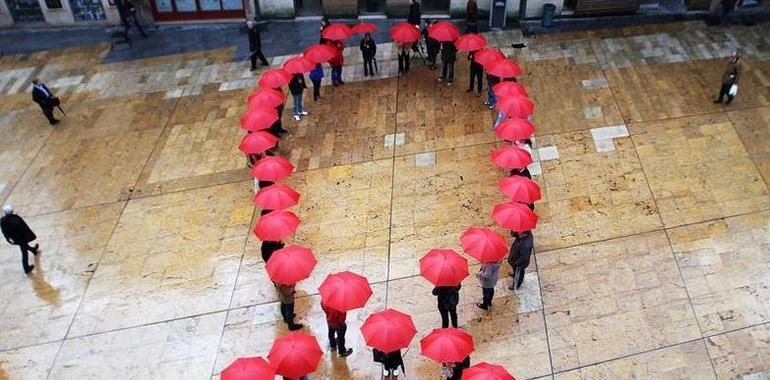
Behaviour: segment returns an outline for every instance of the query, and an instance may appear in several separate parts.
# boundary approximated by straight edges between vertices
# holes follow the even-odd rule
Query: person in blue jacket
[[[323,69],[320,63],[317,63],[315,67],[309,74],[309,76],[313,85],[313,97],[315,103],[321,98],[320,93],[320,88],[322,79],[324,75]]]

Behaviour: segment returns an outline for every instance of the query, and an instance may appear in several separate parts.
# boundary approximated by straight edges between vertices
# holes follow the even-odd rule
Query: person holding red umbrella
[[[510,252],[507,260],[512,269],[508,276],[513,277],[513,283],[509,286],[509,290],[519,289],[523,282],[526,268],[527,268],[530,262],[530,258],[534,247],[532,231],[517,232],[512,230],[511,235],[513,236],[514,240],[511,245]]]
[[[299,121],[302,116],[308,115],[308,112],[304,111],[303,104],[303,91],[307,88],[304,77],[304,74],[300,73],[292,74],[292,78],[288,86],[293,98],[294,106],[293,115],[295,120]]]
[[[398,50],[398,71],[399,75],[408,73],[410,68],[410,52],[412,44],[404,42],[405,43],[395,43]]]
[[[470,367],[470,357],[467,355],[463,361],[451,363],[447,363],[442,366],[442,375],[448,380],[461,380],[464,370]]]
[[[447,42],[441,42],[441,57],[443,66],[442,71],[442,75],[438,78],[438,82],[447,81],[447,85],[452,85],[454,77],[454,66],[456,59],[457,48],[452,40]]]
[[[321,82],[324,75],[323,69],[321,64],[317,63],[314,69],[310,71],[309,76],[313,85],[313,97],[315,103],[321,98],[320,93]]]
[[[328,329],[329,344],[332,351],[336,349],[340,357],[346,357],[352,354],[353,350],[345,347],[345,336],[347,328],[346,321],[346,312],[340,311],[332,308],[323,303],[321,305],[326,317]]]
[[[331,78],[333,86],[343,85],[345,83],[342,80],[342,68],[344,64],[344,58],[343,54],[344,50],[344,42],[340,41],[327,41],[328,44],[336,49],[336,54],[329,62],[332,68],[331,73]]]
[[[428,58],[428,65],[429,69],[433,70],[437,69],[436,61],[438,54],[440,50],[440,44],[437,40],[433,38],[428,34],[428,30],[431,24],[431,20],[429,18],[425,23],[422,33],[425,40],[426,46],[426,50]]]
[[[494,295],[494,289],[499,277],[499,271],[503,261],[501,260],[495,262],[483,263],[482,264],[478,273],[476,274],[482,288],[482,303],[477,303],[477,307],[486,311],[491,306]]]
[[[432,294],[437,297],[437,305],[442,321],[442,328],[448,328],[451,319],[452,326],[456,328],[458,327],[457,314],[457,306],[459,303],[459,291],[461,288],[461,284],[454,286],[438,286],[433,289]]]
[[[295,331],[303,328],[304,324],[295,323],[294,319],[295,317],[294,309],[295,303],[295,295],[296,291],[295,288],[296,284],[292,284],[288,285],[276,283],[275,285],[278,292],[280,304],[280,310],[283,320],[287,324],[289,331]]]
[[[474,81],[476,82],[478,90],[478,96],[481,96],[482,90],[482,85],[484,70],[483,66],[479,63],[475,61],[474,57],[475,51],[470,51],[468,57],[469,62],[470,60],[470,74],[469,87],[465,92],[472,92],[474,89]]]
[[[360,43],[360,49],[362,53],[364,68],[364,76],[370,76],[368,75],[374,76],[374,72],[375,74],[373,63],[377,50],[375,41],[372,38],[370,33],[366,33]]]
[[[392,352],[385,353],[377,349],[373,349],[373,357],[374,362],[383,364],[383,375],[385,380],[397,380],[399,375],[399,367],[401,368],[401,372],[405,372],[404,363],[400,349]]]

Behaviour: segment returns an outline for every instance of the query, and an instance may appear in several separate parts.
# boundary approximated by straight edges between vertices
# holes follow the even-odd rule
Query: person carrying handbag
[[[725,104],[729,105],[733,100],[737,94],[738,83],[742,73],[742,69],[740,60],[740,56],[736,50],[732,54],[729,60],[728,65],[722,76],[722,82],[719,97],[713,102],[717,104],[722,103],[725,96],[728,98]]]

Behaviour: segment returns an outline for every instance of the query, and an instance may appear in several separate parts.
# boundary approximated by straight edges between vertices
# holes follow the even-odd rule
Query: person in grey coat
[[[529,264],[531,255],[533,251],[533,236],[531,231],[525,231],[521,233],[512,230],[512,235],[514,239],[507,259],[513,270],[508,275],[513,277],[514,281],[509,287],[510,290],[519,289],[523,282],[525,271]]]
[[[482,303],[478,303],[476,306],[486,311],[492,304],[492,300],[494,295],[494,289],[499,277],[499,271],[502,264],[502,260],[498,261],[499,262],[484,263],[481,266],[477,276],[481,285],[483,299]]]

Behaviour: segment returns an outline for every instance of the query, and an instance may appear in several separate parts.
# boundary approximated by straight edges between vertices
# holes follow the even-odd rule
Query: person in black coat
[[[526,269],[530,263],[530,259],[534,248],[532,231],[525,231],[521,233],[512,230],[511,234],[515,240],[512,243],[507,261],[512,268],[512,270],[508,275],[514,278],[513,282],[509,287],[510,290],[519,289],[523,282]]]
[[[59,121],[53,115],[53,109],[61,104],[59,98],[55,97],[51,90],[37,78],[34,78],[32,82],[33,85],[32,90],[32,98],[34,102],[38,104],[51,125],[56,125]]]
[[[446,380],[461,380],[464,370],[470,367],[470,357],[466,356],[461,362],[450,363],[444,365],[448,366],[451,371],[451,375]]]
[[[446,80],[448,85],[450,85],[453,83],[454,71],[454,64],[456,59],[456,55],[457,49],[454,42],[441,42],[441,56],[443,65],[442,72],[442,76],[437,80],[440,82]]]
[[[143,29],[136,15],[136,8],[130,0],[118,0],[116,3],[116,7],[118,11],[121,21],[124,27],[123,37],[130,45],[131,41],[128,35],[132,23],[143,37],[149,37]]]
[[[406,43],[398,44],[397,42],[398,56],[398,70],[399,74],[407,74],[410,69],[410,56],[411,44]]]
[[[360,49],[362,53],[364,66],[364,72],[365,76],[369,75],[374,76],[374,68],[373,63],[376,53],[377,48],[375,42],[372,38],[370,33],[366,33],[360,43]]]
[[[252,20],[248,20],[246,23],[248,31],[248,35],[250,51],[251,71],[255,71],[257,67],[256,63],[258,57],[262,66],[270,66],[261,50],[261,38],[259,30]]]
[[[440,43],[435,39],[429,36],[428,29],[431,23],[431,20],[426,20],[425,26],[422,32],[426,45],[426,50],[428,58],[428,67],[432,70],[438,69],[436,63],[438,54],[440,50]]]
[[[399,367],[401,368],[401,372],[405,372],[403,360],[400,350],[394,351],[389,353],[385,353],[376,349],[373,349],[373,360],[374,362],[383,364],[383,376],[385,380],[397,379],[399,375]]]
[[[290,92],[292,95],[294,103],[294,108],[293,113],[295,120],[299,121],[301,117],[308,115],[308,112],[304,111],[303,104],[303,91],[307,88],[303,73],[292,74],[292,78],[288,85]]]
[[[274,252],[282,248],[286,245],[280,241],[263,241],[261,245],[261,255],[265,264],[267,263]],[[270,211],[268,210],[262,210],[265,211]]]
[[[22,257],[22,265],[23,269],[26,274],[30,273],[34,268],[34,264],[30,265],[28,262],[28,252],[31,251],[36,257],[38,253],[39,244],[35,244],[33,248],[29,243],[36,240],[36,236],[23,219],[19,216],[14,214],[12,206],[6,205],[3,207],[4,215],[0,220],[0,228],[5,238],[9,244],[18,245],[21,251]]]
[[[409,8],[409,12],[407,22],[415,26],[415,27],[419,27],[421,18],[421,8],[420,3],[416,0],[412,0]]]
[[[457,314],[456,310],[459,302],[459,291],[461,288],[461,283],[456,286],[443,286],[435,287],[432,292],[433,295],[437,296],[437,305],[442,321],[442,328],[448,328],[450,319],[452,326],[456,328],[458,327]]]
[[[480,96],[482,91],[482,85],[484,70],[483,66],[479,63],[475,61],[474,56],[475,52],[470,52],[468,56],[468,60],[470,61],[470,76],[469,87],[465,92],[472,92],[474,89],[474,81],[476,82],[477,86],[478,95]]]

